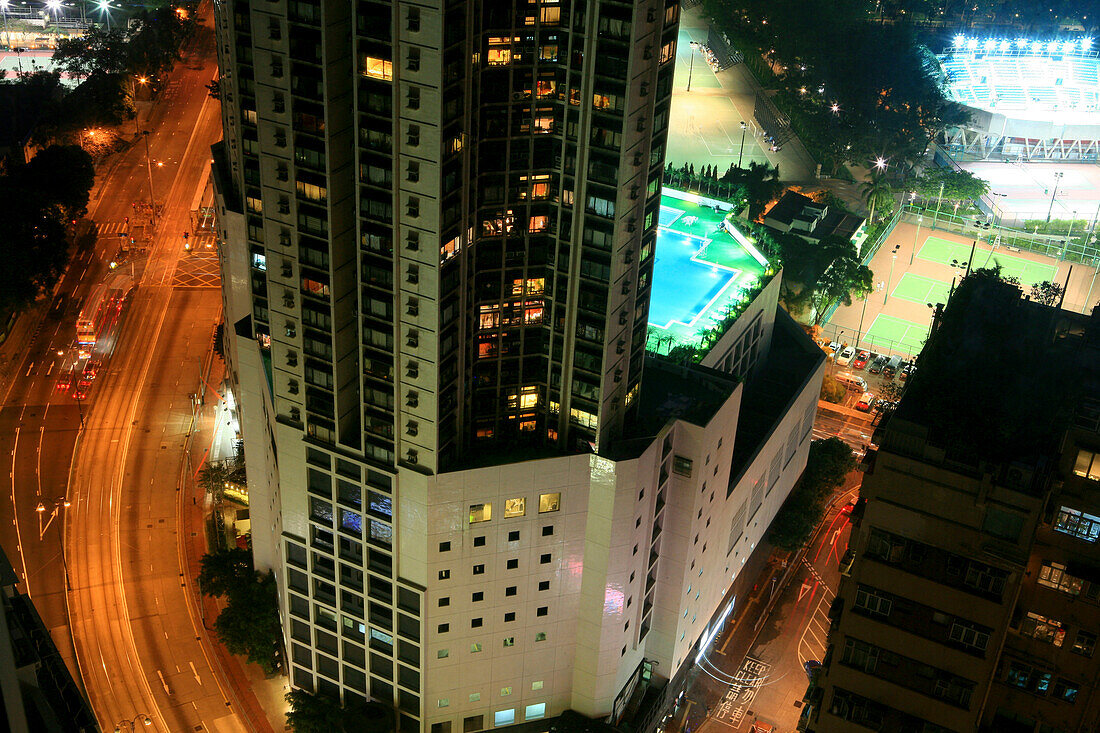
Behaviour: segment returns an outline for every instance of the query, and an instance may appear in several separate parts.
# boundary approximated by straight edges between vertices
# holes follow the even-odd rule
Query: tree
[[[824,318],[829,305],[838,301],[846,306],[851,305],[853,297],[862,298],[874,290],[873,273],[860,262],[855,246],[849,241],[845,245],[837,248],[838,254],[831,264],[826,268],[812,288],[811,302],[814,310],[814,325],[819,325]]]
[[[258,664],[270,675],[280,667],[281,628],[278,611],[276,580],[271,571],[263,574],[258,573],[230,590],[228,603],[216,619],[214,629],[219,639],[231,653],[246,656],[249,661]]]
[[[1030,292],[1030,298],[1034,301],[1049,306],[1053,306],[1059,303],[1062,297],[1065,288],[1060,284],[1049,281],[1043,281],[1033,285]]]
[[[261,573],[254,569],[251,551],[233,548],[204,555],[198,580],[201,592],[210,597],[226,597],[226,604],[216,619],[214,629],[219,639],[231,653],[242,655],[258,664],[269,674],[278,669],[281,663],[281,635],[275,579],[271,572]]]
[[[52,145],[40,151],[19,173],[18,177],[24,185],[39,191],[51,205],[59,207],[62,220],[72,220],[84,216],[95,177],[95,169],[91,156],[78,145]]]
[[[106,30],[93,24],[83,35],[59,39],[53,57],[54,64],[64,72],[75,78],[84,79],[97,72],[109,74],[121,74],[127,71],[127,43],[125,35],[121,30]]]
[[[820,394],[821,399],[831,403],[837,404],[841,402],[847,393],[847,389],[845,385],[841,384],[834,378],[827,376],[822,382]]]
[[[745,197],[749,207],[749,219],[756,219],[763,211],[767,203],[778,198],[783,189],[783,185],[779,181],[779,170],[765,163],[752,161],[747,168],[739,168],[732,164],[725,174],[718,180],[724,183],[739,186],[744,189]]]
[[[937,167],[933,167],[926,170],[913,181],[913,190],[927,200],[940,200],[942,184],[942,201],[960,203],[981,198],[989,192],[989,183],[968,171]]]
[[[804,545],[823,516],[826,499],[844,483],[846,476],[857,466],[851,447],[836,437],[811,442],[806,468],[798,483],[780,509],[768,530],[768,542],[779,549],[794,552]]]
[[[254,572],[252,554],[251,550],[234,547],[225,550],[204,554],[201,560],[201,568],[198,580],[200,591],[206,596],[217,597],[229,594],[232,590],[252,578]]]
[[[286,714],[287,725],[297,733],[389,733],[394,730],[394,716],[391,708],[377,701],[363,702],[353,702],[343,707],[335,700],[323,694],[315,694],[295,688],[284,695],[291,708]]]
[[[872,172],[869,180],[863,183],[861,187],[864,199],[870,207],[869,222],[873,224],[876,208],[880,208],[888,214],[892,211],[894,200],[894,190],[884,175]]]

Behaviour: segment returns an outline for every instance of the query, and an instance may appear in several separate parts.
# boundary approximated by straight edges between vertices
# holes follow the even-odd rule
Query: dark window
[[[473,566],[473,574],[475,575],[484,574],[485,570],[484,564],[478,564]]]
[[[481,590],[472,594],[472,602],[479,602],[483,600],[484,594]]]
[[[486,536],[476,536],[473,543],[475,547],[485,546],[486,542]]]
[[[536,615],[540,617],[548,615],[548,607],[538,607],[537,610]]]
[[[554,529],[553,525],[547,525],[542,528],[542,536],[552,536],[554,533]]]
[[[478,617],[471,620],[471,628],[478,628],[482,626],[483,622],[482,618]]]
[[[551,554],[547,553],[540,556],[540,564],[547,564],[551,562]]]
[[[519,541],[520,537],[520,531],[510,531],[508,534],[508,542],[514,542]]]
[[[450,551],[451,547],[450,542],[449,541],[445,542],[439,542],[439,552],[446,552]]]
[[[507,562],[507,569],[518,569],[518,559],[509,559]]]
[[[515,612],[507,612],[504,616],[504,622],[511,622],[515,621]]]
[[[439,607],[444,607],[449,606],[449,597],[442,597],[438,599],[438,603]]]
[[[443,623],[438,625],[437,630],[438,633],[447,633],[449,630],[449,623]]]
[[[538,584],[538,591],[544,591],[549,590],[550,586],[550,581],[540,581]]]
[[[515,596],[517,593],[517,586],[510,586],[506,588],[506,596]]]

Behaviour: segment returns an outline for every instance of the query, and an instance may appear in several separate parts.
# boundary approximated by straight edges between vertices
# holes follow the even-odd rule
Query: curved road
[[[222,306],[217,287],[180,287],[172,280],[178,266],[184,266],[181,233],[189,228],[189,209],[197,187],[210,162],[209,146],[221,135],[217,103],[208,98],[204,85],[214,77],[212,25],[206,19],[179,67],[170,77],[149,123],[154,190],[164,207],[149,255],[126,313],[112,361],[96,381],[72,472],[66,521],[70,622],[81,674],[96,716],[105,730],[141,714],[152,717],[154,731],[247,731],[221,688],[191,612],[182,575],[178,523],[182,462],[193,415],[189,394],[198,390],[201,366]],[[143,145],[135,145],[103,191],[95,216],[101,224],[129,216],[132,197],[120,191],[135,188],[145,197]]]

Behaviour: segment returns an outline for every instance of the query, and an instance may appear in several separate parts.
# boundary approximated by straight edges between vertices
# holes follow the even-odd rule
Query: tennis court
[[[1055,266],[1036,262],[1002,252],[992,252],[984,246],[978,246],[974,253],[973,269],[991,267],[995,264],[1001,264],[1003,275],[1017,277],[1025,289],[1038,282],[1053,281],[1057,271]],[[954,262],[965,266],[971,255],[972,245],[929,236],[917,252],[917,257],[949,266]]]
[[[922,304],[946,303],[950,292],[950,284],[937,280],[908,272],[906,272],[889,295]]]
[[[928,324],[919,324],[889,315],[879,314],[872,323],[862,343],[869,346],[873,349],[876,344],[883,344],[893,351],[905,351],[914,356],[919,353],[928,335],[929,328]]]
[[[665,188],[658,216],[659,224],[650,300],[649,323],[663,338],[666,350],[677,344],[699,344],[699,330],[710,327],[725,315],[727,307],[738,302],[744,293],[765,271],[765,267],[722,226],[727,213],[715,201],[678,192],[671,196]]]

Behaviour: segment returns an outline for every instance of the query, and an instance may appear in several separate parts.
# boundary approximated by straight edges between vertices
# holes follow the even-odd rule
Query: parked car
[[[869,371],[873,374],[880,374],[882,371],[888,360],[887,356],[879,355],[872,362]]]
[[[870,353],[866,351],[860,351],[852,363],[853,368],[858,370],[864,368],[870,359]]]
[[[844,348],[836,358],[836,364],[842,366],[846,366],[850,364],[855,355],[855,350],[853,346],[849,346]]]
[[[900,373],[900,377],[902,380],[906,380],[908,376],[915,372],[916,368],[915,363],[909,362],[904,365]]]
[[[867,387],[866,382],[862,377],[846,372],[842,372],[835,375],[835,379],[842,384],[848,389],[853,390],[865,391]]]
[[[57,391],[62,392],[68,392],[71,388],[73,384],[73,371],[68,371],[61,375],[58,380],[56,386]]]
[[[902,364],[901,357],[895,356],[890,358],[884,366],[883,365],[882,373],[886,378],[893,379],[896,375]]]
[[[856,409],[863,412],[869,412],[876,402],[875,395],[870,392],[864,392],[860,399],[856,405]]]
[[[835,359],[837,355],[841,350],[842,346],[839,342],[829,342],[825,348],[825,350],[830,357]]]

